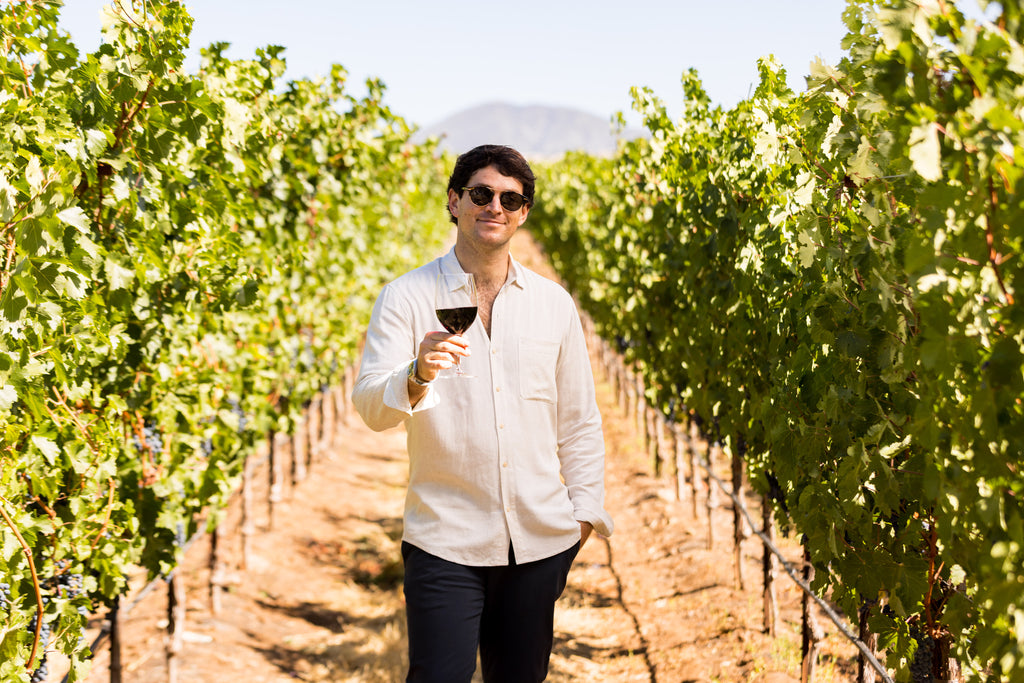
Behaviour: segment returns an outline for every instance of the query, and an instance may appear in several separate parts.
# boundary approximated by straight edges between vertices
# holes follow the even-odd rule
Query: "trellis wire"
[[[836,626],[841,634],[855,646],[869,665],[880,675],[884,683],[894,683],[894,681],[872,651],[870,647],[854,634],[844,622],[843,618],[825,601],[817,595],[803,579],[799,577],[798,572],[766,534],[757,528],[747,507],[735,494],[712,470],[706,458],[711,457],[711,444],[705,450],[705,457],[692,457],[695,452],[693,431],[691,429],[689,450],[691,457],[691,467],[696,464],[705,470],[709,482],[714,481],[721,490],[729,497],[745,519],[749,527],[765,546],[779,561],[782,567],[802,592],[815,602]],[[614,378],[618,385],[618,377],[632,375],[621,356],[604,339],[597,336],[593,322],[585,319],[585,326],[593,337],[597,337],[601,352],[600,356],[606,370],[606,377]],[[697,477],[696,472],[691,469],[691,483],[696,485]],[[695,516],[697,508],[695,489],[692,502]],[[613,359],[619,368],[613,371],[609,359]],[[707,496],[712,497],[713,489],[709,487]],[[630,413],[627,402],[626,415]],[[709,546],[711,531],[709,522]],[[639,392],[639,386],[635,385]]]

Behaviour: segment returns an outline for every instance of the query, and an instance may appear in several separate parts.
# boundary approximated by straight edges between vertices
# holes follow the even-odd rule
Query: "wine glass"
[[[470,327],[477,317],[477,293],[474,276],[468,272],[450,273],[441,272],[437,277],[435,295],[435,307],[438,320],[448,332],[454,335],[462,335]],[[463,372],[460,362],[460,356],[455,355],[455,375],[446,375],[463,378],[469,378],[472,376]]]

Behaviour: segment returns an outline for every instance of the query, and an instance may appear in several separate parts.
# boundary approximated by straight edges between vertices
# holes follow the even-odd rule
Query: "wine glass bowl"
[[[474,276],[469,273],[447,273],[442,271],[437,278],[435,292],[435,309],[438,320],[449,333],[455,335],[462,335],[471,327],[477,316],[477,293]],[[462,371],[459,355],[454,358],[455,370],[452,376],[466,378],[472,377]],[[441,377],[449,376],[442,373]]]

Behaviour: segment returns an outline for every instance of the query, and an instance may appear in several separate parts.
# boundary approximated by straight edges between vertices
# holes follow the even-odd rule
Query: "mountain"
[[[539,105],[521,106],[503,103],[489,103],[458,112],[433,125],[420,129],[413,138],[416,143],[430,137],[439,137],[441,148],[458,154],[481,144],[504,144],[514,147],[531,160],[555,159],[572,150],[584,151],[596,156],[608,156],[615,152],[617,138],[632,139],[644,132],[628,129],[617,134],[610,120],[576,109]]]

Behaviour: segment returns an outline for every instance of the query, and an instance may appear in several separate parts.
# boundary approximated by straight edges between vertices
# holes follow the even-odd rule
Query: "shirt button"
[[[508,463],[506,462],[501,465],[505,468],[509,467],[508,466]]]
[[[500,386],[495,388],[496,393],[500,392],[501,390]]]
[[[499,424],[499,429],[504,429],[505,424]]]

